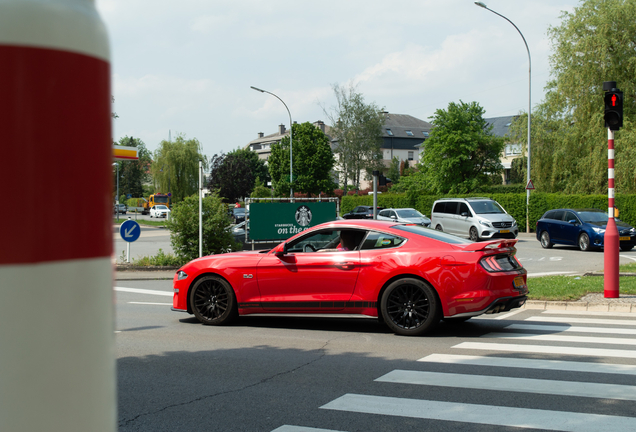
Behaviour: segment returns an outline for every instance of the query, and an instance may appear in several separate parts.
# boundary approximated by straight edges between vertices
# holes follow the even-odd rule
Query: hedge
[[[570,195],[533,192],[530,195],[530,210],[529,215],[531,231],[534,231],[537,222],[546,211],[557,208],[595,208],[605,211],[608,207],[608,200],[607,195]],[[450,198],[452,196],[443,196],[421,195],[410,199],[406,194],[387,194],[378,194],[378,206],[385,208],[413,208],[430,217],[433,204],[438,198]],[[496,201],[511,215],[516,219],[521,232],[526,232],[526,193],[506,194],[454,195],[452,198],[460,198],[474,196],[490,198]],[[633,226],[636,226],[636,194],[616,195],[615,202],[616,208],[619,209],[619,219]],[[359,205],[373,205],[373,195],[363,196],[346,196],[342,198],[341,207],[341,214],[349,213],[355,207]]]

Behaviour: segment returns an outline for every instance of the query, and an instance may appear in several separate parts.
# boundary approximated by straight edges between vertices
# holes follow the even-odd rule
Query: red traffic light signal
[[[605,126],[614,131],[619,130],[623,125],[623,92],[613,87],[611,90],[606,92],[604,97],[605,107],[604,120],[605,118]]]

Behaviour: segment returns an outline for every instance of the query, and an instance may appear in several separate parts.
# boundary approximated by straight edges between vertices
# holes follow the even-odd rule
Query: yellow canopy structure
[[[113,160],[137,160],[139,159],[138,155],[138,151],[136,147],[121,146],[113,145]]]

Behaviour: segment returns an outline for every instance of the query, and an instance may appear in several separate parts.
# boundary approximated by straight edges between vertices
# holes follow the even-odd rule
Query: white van
[[[431,227],[438,230],[464,237],[468,237],[475,242],[482,239],[505,238],[516,238],[519,232],[516,220],[511,216],[495,201],[489,198],[446,198],[435,201],[431,215]]]

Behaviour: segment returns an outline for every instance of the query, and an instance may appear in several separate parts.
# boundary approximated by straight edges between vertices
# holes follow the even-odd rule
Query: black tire
[[[218,276],[210,275],[202,278],[197,281],[191,289],[189,298],[191,309],[198,320],[205,325],[224,325],[229,323],[237,317],[238,313],[236,299],[233,289],[228,282]]]
[[[621,252],[622,251],[631,251],[634,247],[636,245],[632,244],[627,244],[623,245],[620,245]]]
[[[463,323],[471,318],[472,317],[451,317],[447,318],[443,318],[443,321],[449,324],[458,324]]]
[[[540,236],[540,242],[542,247],[546,249],[552,248],[554,244],[550,241],[550,237],[548,232],[547,231],[543,231]]]
[[[469,231],[469,236],[472,241],[476,242],[480,241],[479,235],[477,230],[475,227],[471,227]]]
[[[583,251],[590,251],[591,249],[589,236],[584,232],[585,233],[581,233],[578,239],[578,245],[580,250]]]
[[[438,224],[435,228],[435,230],[439,231],[443,231],[442,227],[440,227],[442,226]]]
[[[421,335],[432,329],[440,320],[440,309],[434,289],[428,283],[412,278],[404,278],[392,282],[383,293],[381,300],[381,312],[384,320],[391,330],[400,335],[413,336]]]

